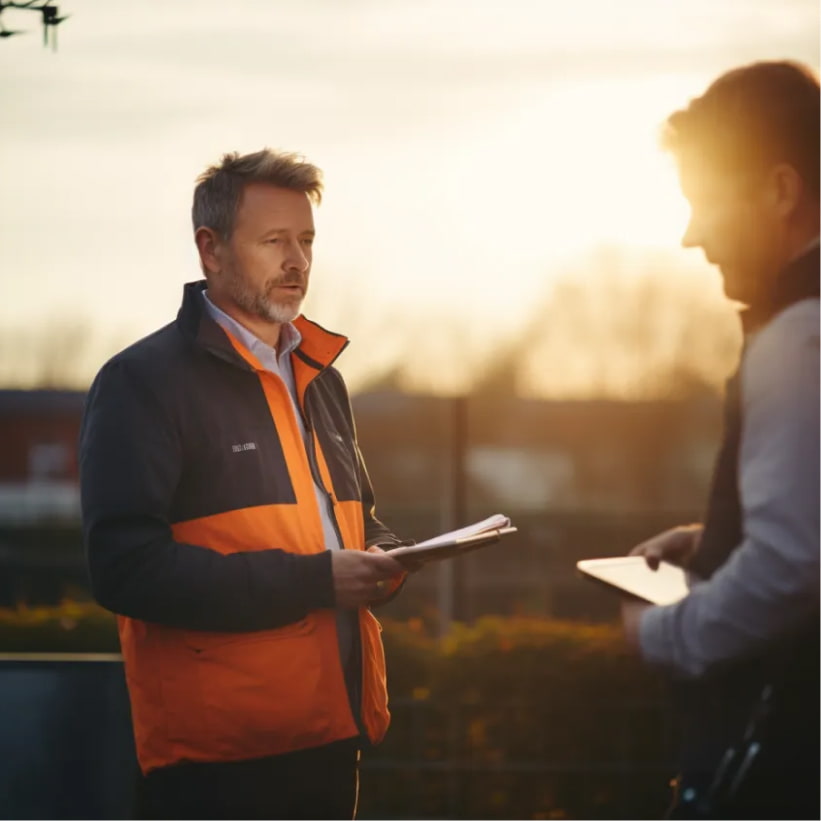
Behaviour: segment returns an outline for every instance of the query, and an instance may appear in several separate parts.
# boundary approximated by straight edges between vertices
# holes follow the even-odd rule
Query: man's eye
[[[267,244],[275,244],[279,242],[279,238],[271,238],[267,240],[266,241]]]
[[[313,245],[314,239],[312,238],[303,238],[302,243],[309,246]]]

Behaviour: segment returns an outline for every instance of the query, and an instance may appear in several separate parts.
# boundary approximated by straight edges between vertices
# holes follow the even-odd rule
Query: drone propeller
[[[58,16],[58,7],[49,5],[52,0],[46,0],[46,4],[41,8],[43,28],[43,36],[44,46],[48,46],[49,36],[49,29],[53,29],[53,36],[52,45],[54,50],[56,50],[57,44],[57,25],[69,18],[69,15],[62,16]]]
[[[52,4],[53,0],[0,0],[0,15],[7,9],[13,9],[28,10],[40,13],[43,29],[43,45],[48,47],[50,36],[53,49],[56,50],[57,44],[57,26],[68,19],[69,15],[60,16],[58,7]],[[6,29],[0,18],[0,38],[6,38],[25,33],[24,31]]]

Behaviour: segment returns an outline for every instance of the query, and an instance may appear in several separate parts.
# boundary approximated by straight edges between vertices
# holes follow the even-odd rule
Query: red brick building
[[[77,443],[85,393],[78,391],[36,390],[0,390],[0,522],[79,521],[79,496]]]

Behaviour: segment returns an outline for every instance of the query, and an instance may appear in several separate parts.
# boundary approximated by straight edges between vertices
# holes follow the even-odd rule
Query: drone
[[[0,0],[0,38],[7,38],[26,33],[24,30],[14,30],[5,28],[2,18],[2,13],[8,8],[40,12],[43,31],[43,46],[51,44],[54,51],[57,47],[57,26],[69,17],[67,16],[59,16],[59,10],[57,6],[52,5],[52,0],[24,0],[12,1]]]

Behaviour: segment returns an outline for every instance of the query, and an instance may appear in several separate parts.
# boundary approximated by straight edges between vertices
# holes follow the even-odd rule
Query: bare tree
[[[0,330],[0,385],[5,387],[86,389],[100,365],[124,345],[123,340],[118,338],[100,338],[91,322],[84,318],[57,318],[36,326],[7,326]]]
[[[653,255],[631,262],[611,251],[597,255],[588,265],[564,275],[540,304],[521,340],[519,384],[522,393],[547,397],[648,399],[681,397],[720,386],[737,356],[740,336],[733,308],[721,295],[717,275],[703,267],[677,268]]]
[[[676,398],[718,388],[733,365],[741,341],[733,308],[722,296],[717,275],[702,264],[684,267],[673,257],[662,255],[629,256],[611,249],[603,249],[547,282],[552,283],[514,332],[505,337],[470,324],[470,319],[450,306],[429,307],[424,317],[410,314],[400,299],[390,306],[370,302],[355,288],[319,289],[311,295],[308,314],[322,324],[350,336],[352,343],[339,364],[354,392],[381,387],[405,391],[450,394],[514,394],[563,399],[592,398],[635,399]],[[86,387],[103,361],[130,341],[124,330],[118,338],[104,338],[88,318],[70,319],[59,317],[36,327],[12,326],[0,330],[0,385],[24,387]]]

